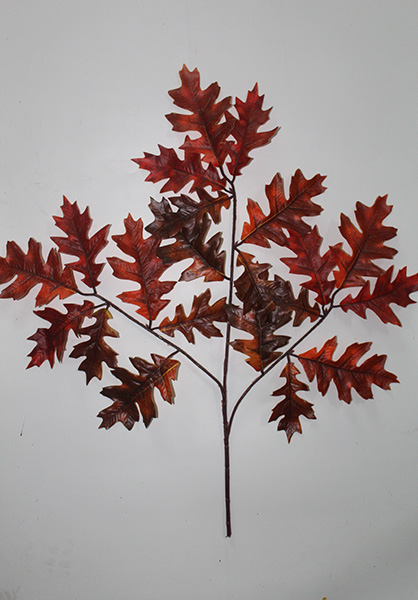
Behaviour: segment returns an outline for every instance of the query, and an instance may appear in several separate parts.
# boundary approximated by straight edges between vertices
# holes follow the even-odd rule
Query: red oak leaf
[[[374,355],[359,365],[359,361],[371,346],[370,342],[351,344],[339,359],[334,360],[333,355],[337,345],[337,338],[333,337],[325,343],[320,351],[315,348],[297,356],[311,382],[316,377],[318,389],[322,395],[325,395],[332,380],[337,388],[339,399],[347,403],[352,401],[351,393],[353,388],[362,397],[366,399],[373,398],[371,387],[373,383],[383,389],[390,389],[390,385],[398,381],[396,376],[384,369],[387,355]]]
[[[387,204],[387,196],[377,198],[373,205],[369,207],[359,202],[356,205],[355,216],[360,229],[357,229],[346,215],[341,214],[341,224],[339,228],[342,235],[348,243],[352,251],[351,255],[343,250],[341,242],[331,248],[338,269],[334,273],[338,288],[362,286],[365,282],[365,277],[377,277],[385,271],[378,265],[372,261],[379,259],[390,259],[396,254],[396,250],[385,245],[385,242],[396,236],[397,229],[383,225],[383,220],[390,214],[392,207]]]
[[[118,295],[121,300],[135,305],[139,307],[136,311],[151,322],[155,319],[163,308],[170,302],[162,297],[173,289],[175,282],[171,281],[160,281],[160,277],[164,274],[166,268],[161,259],[156,255],[160,242],[159,238],[151,236],[145,239],[143,237],[143,223],[140,217],[136,222],[129,213],[124,222],[126,230],[124,234],[112,236],[112,238],[123,252],[134,259],[133,263],[116,257],[108,258],[109,263],[113,269],[115,277],[134,281],[140,284],[140,289],[138,290],[124,292]]]
[[[283,229],[297,232],[303,235],[310,231],[311,227],[302,218],[316,216],[322,211],[322,207],[312,201],[312,197],[322,194],[326,189],[322,184],[325,177],[318,174],[309,180],[305,179],[301,171],[297,170],[291,180],[289,191],[289,199],[286,200],[283,183],[283,178],[277,173],[270,184],[266,186],[266,195],[269,202],[270,211],[268,215],[264,214],[258,203],[249,198],[247,207],[249,222],[244,224],[240,243],[250,243],[270,248],[270,241],[285,247],[287,238],[284,234]]]
[[[285,430],[289,444],[292,437],[295,432],[302,433],[302,428],[299,418],[303,416],[308,419],[317,419],[312,408],[313,405],[297,395],[299,391],[308,391],[309,387],[305,383],[298,380],[297,375],[301,373],[293,363],[288,362],[280,375],[287,380],[283,386],[272,393],[273,396],[284,396],[284,400],[278,403],[273,409],[269,422],[275,421],[282,417],[278,424],[277,430]]]
[[[161,192],[174,191],[172,192],[177,193],[192,182],[191,191],[195,191],[198,188],[205,188],[209,186],[215,191],[224,189],[226,182],[218,173],[215,167],[210,163],[207,168],[203,167],[200,155],[192,152],[185,152],[184,159],[179,158],[174,149],[169,149],[159,145],[160,155],[154,155],[149,153],[145,153],[143,158],[131,159],[142,169],[150,171],[145,181],[158,182],[168,179],[161,189]]]
[[[180,331],[190,343],[195,343],[194,333],[193,329],[196,329],[207,338],[214,337],[222,337],[221,331],[215,326],[214,322],[225,322],[227,318],[225,307],[226,302],[226,298],[223,298],[210,305],[211,294],[209,289],[198,296],[194,296],[193,302],[190,314],[186,315],[182,303],[176,307],[175,316],[172,320],[165,318],[158,327],[159,330],[172,337],[174,336],[175,331]]]
[[[236,99],[235,108],[238,114],[238,119],[229,112],[226,115],[226,119],[233,124],[231,135],[235,140],[234,144],[229,151],[230,159],[227,166],[232,178],[241,174],[241,170],[250,163],[252,159],[248,154],[253,149],[267,145],[278,131],[277,127],[272,130],[259,132],[258,129],[269,120],[269,116],[271,109],[263,110],[262,108],[264,97],[258,94],[258,86],[256,83],[253,90],[248,92],[245,103],[238,98]]]
[[[204,281],[222,281],[225,277],[225,252],[220,250],[222,243],[222,236],[220,232],[216,233],[206,242],[206,237],[210,227],[210,219],[206,213],[202,217],[196,220],[191,220],[188,225],[176,234],[174,242],[160,247],[158,251],[158,255],[162,260],[165,266],[169,266],[185,259],[193,258],[193,263],[184,270],[180,278],[183,281],[190,281],[200,277],[204,277]]]
[[[89,339],[76,345],[70,355],[70,357],[75,358],[85,357],[79,366],[79,370],[85,371],[87,384],[95,377],[100,380],[103,372],[103,363],[105,363],[111,368],[117,367],[117,354],[105,341],[104,337],[119,337],[119,333],[112,328],[107,322],[113,317],[107,308],[100,308],[90,316],[95,319],[95,323],[86,327],[79,328],[77,334],[79,335],[88,336]]]
[[[292,292],[289,283],[276,274],[273,280],[268,280],[271,264],[254,262],[254,256],[248,253],[239,252],[237,259],[237,266],[244,266],[244,271],[235,282],[236,292],[237,296],[243,303],[244,314],[253,309],[257,312],[259,317],[278,308],[283,312],[289,311],[289,303],[292,298]]]
[[[301,283],[302,286],[316,293],[316,299],[323,307],[328,303],[332,292],[335,287],[335,281],[329,278],[335,266],[335,261],[332,253],[329,249],[322,257],[320,251],[322,242],[322,238],[319,234],[316,225],[312,230],[302,235],[293,231],[289,231],[286,245],[290,250],[296,254],[296,257],[286,257],[281,259],[288,267],[291,273],[308,276],[309,280]]]
[[[24,298],[33,288],[40,284],[41,288],[38,292],[36,298],[36,306],[41,306],[48,303],[56,297],[63,299],[73,294],[77,291],[72,269],[63,268],[60,255],[54,248],[50,250],[46,263],[43,258],[41,244],[31,238],[29,241],[27,254],[13,241],[7,243],[7,252],[6,257],[0,257],[0,285],[13,280],[0,294],[0,298],[12,298],[16,300]]]
[[[94,289],[99,283],[98,277],[105,265],[96,263],[97,255],[104,249],[108,242],[107,237],[110,226],[105,226],[93,235],[89,237],[89,233],[92,223],[90,216],[88,207],[81,214],[76,201],[72,205],[64,195],[64,202],[61,208],[63,213],[62,217],[54,217],[56,225],[65,233],[67,237],[53,237],[51,238],[57,245],[61,253],[72,255],[78,257],[77,261],[68,265],[74,270],[78,271],[83,274],[83,282],[90,287]]]
[[[400,270],[392,282],[393,265],[388,270],[380,275],[377,279],[373,291],[370,291],[370,282],[366,280],[366,283],[360,290],[356,297],[352,298],[351,294],[345,297],[338,305],[346,312],[350,310],[365,319],[367,309],[371,310],[380,318],[383,323],[389,323],[401,326],[401,323],[389,304],[395,304],[404,308],[415,301],[410,298],[410,294],[418,291],[418,274],[407,276],[406,271],[406,267]]]
[[[180,72],[182,85],[177,89],[169,91],[175,105],[190,112],[191,114],[172,113],[165,116],[172,125],[174,131],[180,132],[195,131],[201,135],[194,140],[186,136],[186,141],[181,148],[190,152],[201,154],[204,161],[212,164],[216,167],[222,165],[232,144],[227,139],[232,128],[233,124],[223,119],[232,102],[230,96],[216,103],[220,92],[220,86],[215,82],[203,91],[200,87],[200,75],[198,70],[189,71],[185,65]]]
[[[191,221],[194,222],[199,219],[206,213],[210,216],[214,223],[220,223],[222,207],[228,208],[230,204],[230,199],[228,195],[224,193],[219,193],[214,197],[209,194],[206,190],[201,189],[197,189],[198,201],[184,194],[172,197],[168,200],[164,198],[159,202],[152,199],[149,206],[155,217],[154,221],[146,227],[147,231],[152,234],[165,239],[173,237],[184,227]],[[173,211],[171,204],[176,207],[178,211]]]
[[[275,331],[285,325],[291,318],[291,313],[283,313],[282,309],[277,309],[260,318],[255,311],[250,311],[244,314],[243,310],[235,306],[227,307],[229,324],[248,333],[253,337],[250,339],[240,339],[231,341],[231,345],[234,349],[247,355],[246,362],[252,366],[255,370],[262,371],[282,354],[278,349],[286,345],[290,339],[289,336],[277,335]]]
[[[122,367],[116,367],[111,373],[122,382],[117,386],[107,386],[100,392],[105,396],[114,400],[113,404],[101,411],[98,416],[103,419],[100,428],[108,429],[118,422],[122,422],[129,431],[139,419],[141,414],[145,427],[148,427],[153,419],[158,417],[158,412],[154,397],[155,389],[158,389],[163,399],[170,404],[174,403],[174,392],[172,381],[176,379],[180,363],[173,359],[151,354],[153,364],[139,358],[129,358],[137,373],[133,373]]]
[[[65,351],[69,333],[71,330],[79,337],[83,321],[86,317],[90,317],[95,307],[93,303],[85,300],[82,306],[75,304],[65,304],[66,313],[62,313],[55,309],[48,307],[42,310],[34,311],[36,315],[50,322],[51,326],[48,328],[40,328],[28,339],[36,342],[36,345],[29,355],[31,358],[28,368],[35,366],[40,366],[44,361],[48,360],[52,369],[54,365],[55,357],[61,362]]]

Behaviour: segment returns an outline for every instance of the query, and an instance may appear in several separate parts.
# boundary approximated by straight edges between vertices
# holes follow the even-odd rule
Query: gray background
[[[418,577],[417,475],[418,423],[416,339],[418,324],[416,307],[397,311],[405,327],[385,326],[372,315],[366,322],[353,315],[336,314],[304,347],[318,347],[337,332],[341,350],[352,341],[374,341],[374,352],[389,355],[387,366],[402,381],[388,392],[375,388],[375,400],[365,401],[356,396],[351,406],[339,402],[334,391],[324,398],[313,388],[308,400],[315,402],[317,421],[303,421],[304,436],[295,435],[291,444],[267,421],[276,400],[269,395],[282,384],[274,372],[242,404],[232,437],[233,538],[224,539],[221,422],[217,390],[186,364],[180,369],[175,407],[160,404],[160,417],[147,431],[140,424],[130,434],[121,425],[99,432],[96,414],[107,404],[98,381],[86,386],[73,358],[56,367],[25,370],[33,344],[25,339],[44,323],[32,314],[33,294],[23,302],[1,301],[1,395],[0,600],[215,600],[322,600],[415,599]],[[167,91],[179,86],[178,72],[183,63],[200,69],[204,88],[217,79],[224,94],[244,98],[256,80],[272,109],[271,123],[282,128],[270,146],[256,152],[238,187],[243,207],[248,196],[263,203],[264,187],[279,170],[287,183],[297,167],[309,178],[318,172],[328,175],[320,228],[327,243],[336,243],[340,211],[351,215],[356,200],[371,205],[378,195],[388,194],[394,209],[387,223],[398,227],[396,266],[410,265],[410,273],[417,271],[417,41],[418,9],[413,1],[165,1],[0,1],[1,10],[1,255],[9,238],[25,248],[29,236],[45,242],[56,233],[51,215],[59,215],[62,195],[91,207],[96,229],[112,222],[112,233],[121,233],[127,212],[150,221],[149,196],[158,197],[158,187],[144,182],[145,176],[129,159],[179,142],[163,115],[173,110]],[[165,351],[121,320],[113,323],[122,335],[116,346],[122,357]],[[238,354],[234,360],[232,390],[235,394],[253,374]],[[218,350],[199,336],[199,356],[210,362]],[[111,296],[127,288],[107,275],[103,284]]]

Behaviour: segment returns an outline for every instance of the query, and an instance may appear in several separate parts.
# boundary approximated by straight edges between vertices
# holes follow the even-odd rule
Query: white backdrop
[[[374,387],[375,399],[366,401],[356,397],[350,407],[339,401],[334,391],[323,399],[313,386],[309,400],[315,402],[317,421],[302,420],[304,435],[294,435],[291,445],[268,419],[276,400],[269,395],[279,386],[278,373],[272,374],[242,403],[232,437],[233,538],[224,538],[221,414],[216,389],[185,363],[176,386],[176,406],[160,406],[160,417],[146,431],[140,423],[131,433],[119,425],[108,431],[98,429],[97,413],[110,402],[99,394],[100,381],[87,386],[73,358],[56,367],[25,370],[33,343],[25,339],[44,323],[32,314],[33,296],[21,302],[1,300],[1,397],[0,600],[272,600],[394,600],[415,600],[418,581],[418,494],[417,307],[397,311],[404,327],[385,326],[372,315],[368,320],[337,314],[326,332],[318,331],[306,350],[337,334],[341,344],[373,340],[375,353],[388,353],[387,368],[401,380],[389,393]],[[297,167],[309,178],[318,172],[327,176],[320,230],[329,243],[334,243],[341,210],[351,216],[356,200],[371,205],[378,195],[388,194],[394,209],[387,223],[398,228],[396,266],[409,265],[409,274],[417,271],[417,43],[418,9],[415,2],[404,0],[315,0],[109,1],[1,0],[1,186],[0,253],[4,257],[6,240],[13,239],[25,249],[29,236],[45,243],[55,231],[51,215],[59,215],[63,194],[81,206],[90,205],[96,228],[112,222],[112,233],[121,233],[127,212],[150,221],[149,196],[158,197],[159,187],[144,182],[145,176],[130,159],[179,142],[163,115],[173,110],[167,91],[179,86],[178,72],[183,64],[200,69],[204,88],[217,79],[224,94],[244,98],[257,80],[271,112],[271,123],[282,127],[270,146],[253,153],[254,159],[238,186],[244,206],[247,196],[261,201],[265,184],[280,170],[287,182]],[[114,321],[122,336],[116,347],[123,357],[165,350],[129,325]],[[237,390],[249,369],[237,355],[233,388]],[[110,277],[105,281],[111,295],[125,289]],[[217,357],[206,342],[202,350],[208,361]]]

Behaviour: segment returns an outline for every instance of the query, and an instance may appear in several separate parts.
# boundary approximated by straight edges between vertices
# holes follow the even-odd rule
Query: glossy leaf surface
[[[308,181],[298,168],[292,178],[289,189],[289,198],[287,199],[285,194],[283,180],[280,174],[276,174],[270,184],[266,186],[266,196],[269,202],[269,212],[266,216],[258,204],[249,198],[247,208],[249,222],[244,224],[241,238],[241,242],[250,243],[265,247],[270,247],[270,241],[285,247],[286,239],[283,229],[305,234],[310,231],[310,225],[302,219],[306,217],[318,216],[323,208],[312,201],[312,198],[323,193],[326,188],[321,184],[325,178],[318,174]]]
[[[199,137],[191,139],[187,136],[185,142],[181,148],[190,152],[201,154],[204,161],[212,164],[216,167],[222,165],[232,145],[227,139],[233,124],[223,118],[231,103],[230,96],[217,102],[220,91],[218,83],[213,83],[203,91],[200,86],[200,75],[198,70],[189,71],[185,65],[180,72],[181,87],[169,92],[175,105],[190,112],[188,114],[170,113],[167,117],[173,127],[174,132],[199,132]]]
[[[116,257],[108,259],[110,265],[113,269],[114,276],[118,278],[135,281],[140,285],[140,289],[123,292],[118,296],[121,300],[138,306],[137,312],[148,320],[153,321],[164,307],[168,304],[170,300],[161,298],[173,289],[175,282],[171,281],[161,281],[160,277],[165,273],[166,268],[157,254],[160,240],[152,236],[147,238],[143,238],[143,223],[140,217],[136,222],[130,214],[125,221],[125,233],[121,235],[116,235],[112,238],[123,252],[134,259],[133,261],[126,261]]]
[[[189,315],[186,315],[183,305],[181,304],[176,307],[175,316],[173,319],[165,318],[157,328],[167,335],[173,337],[176,331],[180,331],[186,338],[189,343],[195,343],[194,329],[198,330],[201,334],[208,338],[215,337],[222,337],[222,333],[219,328],[215,325],[215,322],[225,322],[227,319],[225,304],[227,299],[223,298],[210,305],[211,294],[209,289],[198,296],[194,296],[192,307]]]
[[[90,317],[94,309],[94,304],[89,301],[85,301],[83,305],[69,304],[63,305],[67,312],[63,313],[53,308],[49,307],[42,310],[34,311],[36,315],[52,323],[49,328],[40,328],[31,336],[27,339],[36,341],[36,345],[29,355],[31,360],[27,367],[40,366],[44,361],[48,360],[52,369],[56,357],[60,363],[63,359],[68,339],[69,332],[72,331],[79,337],[83,322],[86,317]]]
[[[273,392],[272,396],[282,396],[285,398],[273,408],[269,422],[280,420],[276,429],[285,431],[287,436],[289,444],[292,437],[295,432],[302,433],[300,418],[302,416],[308,419],[317,419],[312,407],[313,405],[298,395],[298,392],[310,391],[308,385],[297,378],[300,372],[292,362],[288,362],[282,372],[280,376],[285,378],[285,382],[283,386]]]
[[[173,404],[175,395],[172,382],[176,379],[180,363],[173,359],[154,354],[151,356],[153,363],[137,357],[129,359],[137,373],[133,373],[123,367],[118,367],[112,370],[112,374],[122,383],[117,386],[106,386],[101,393],[105,396],[113,400],[113,404],[101,411],[98,416],[103,419],[100,427],[108,429],[120,421],[129,431],[138,420],[141,414],[145,427],[149,426],[152,420],[158,416],[157,406],[155,400],[155,390],[157,389],[166,402]]]
[[[119,337],[119,333],[112,328],[108,322],[113,317],[107,308],[100,308],[91,315],[95,322],[92,324],[78,329],[77,334],[80,336],[87,336],[88,339],[75,345],[69,357],[76,358],[84,358],[79,366],[79,370],[84,371],[86,375],[86,380],[88,384],[92,378],[102,379],[103,367],[104,362],[110,368],[115,368],[117,365],[117,354],[106,342],[105,337]]]
[[[254,88],[248,92],[246,100],[242,101],[237,97],[235,107],[238,117],[233,116],[229,111],[226,115],[227,122],[232,123],[231,134],[234,139],[234,144],[229,150],[230,159],[227,163],[230,174],[234,177],[241,174],[242,169],[248,165],[252,159],[249,154],[252,150],[268,144],[277,132],[278,128],[267,131],[258,131],[269,119],[271,109],[263,110],[262,106],[265,97],[258,94],[258,86],[256,83]]]
[[[83,274],[83,282],[91,288],[95,288],[99,283],[99,276],[104,266],[104,263],[96,263],[97,255],[107,246],[107,235],[110,226],[105,226],[90,237],[89,233],[92,223],[88,207],[81,214],[76,201],[72,205],[64,195],[64,200],[62,208],[63,217],[54,217],[55,223],[66,235],[66,237],[57,237],[55,236],[51,238],[58,246],[60,253],[75,256],[79,259],[75,262],[70,264],[71,268]]]
[[[352,390],[356,391],[360,396],[366,399],[373,398],[371,386],[376,385],[386,390],[390,388],[390,384],[398,382],[395,375],[385,370],[386,355],[374,355],[359,364],[359,362],[372,346],[370,342],[351,344],[344,352],[340,358],[335,360],[333,356],[337,346],[337,337],[328,340],[320,350],[314,349],[298,355],[300,361],[310,381],[316,378],[318,389],[323,396],[327,392],[331,381],[336,385],[339,399],[347,403],[352,402]]]
[[[350,247],[351,253],[346,252],[340,243],[331,248],[338,269],[334,272],[337,288],[362,286],[365,282],[365,277],[379,277],[385,270],[374,261],[381,259],[391,259],[398,252],[393,248],[386,245],[387,241],[395,237],[397,230],[393,228],[382,224],[393,208],[387,204],[387,196],[378,197],[373,205],[369,207],[359,202],[356,205],[355,215],[359,228],[356,227],[346,215],[341,214],[340,232]]]
[[[346,312],[350,310],[354,312],[359,316],[365,319],[367,310],[370,310],[378,316],[383,323],[390,323],[396,325],[401,326],[401,322],[390,306],[392,304],[404,307],[416,302],[410,298],[410,294],[418,291],[418,274],[407,276],[406,267],[400,270],[392,282],[393,265],[387,271],[382,273],[377,279],[373,290],[371,291],[369,280],[361,289],[355,298],[350,294],[340,301],[339,306]]]
[[[36,306],[45,305],[57,297],[63,299],[77,292],[73,272],[68,268],[63,268],[61,256],[55,249],[51,249],[45,262],[42,255],[42,248],[40,243],[31,238],[29,241],[27,254],[13,241],[7,243],[7,252],[6,257],[0,257],[0,284],[11,282],[0,294],[0,298],[12,298],[16,300],[23,299],[35,286],[42,285],[36,296]]]

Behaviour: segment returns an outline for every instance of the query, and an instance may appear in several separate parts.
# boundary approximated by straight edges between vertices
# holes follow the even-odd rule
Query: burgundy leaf
[[[398,252],[384,243],[396,236],[397,229],[383,225],[383,222],[390,213],[393,208],[387,204],[387,196],[377,198],[371,208],[357,201],[355,214],[360,230],[355,226],[346,215],[342,214],[341,219],[340,232],[351,248],[351,255],[345,251],[340,243],[331,248],[337,268],[334,274],[338,288],[362,286],[365,282],[365,277],[377,277],[385,271],[373,261],[380,259],[391,259]]]
[[[303,235],[310,231],[311,226],[302,219],[305,217],[318,216],[323,209],[312,201],[312,197],[322,194],[326,189],[322,184],[325,177],[318,174],[309,180],[305,179],[301,171],[297,170],[292,178],[289,190],[289,199],[286,200],[283,183],[283,178],[277,173],[270,184],[266,186],[266,195],[269,202],[270,211],[268,215],[264,214],[258,203],[249,198],[247,207],[249,222],[244,224],[240,243],[247,242],[269,248],[271,241],[282,246],[286,246],[286,237],[283,230],[295,231]]]
[[[162,309],[168,304],[169,300],[161,298],[173,289],[175,282],[171,281],[161,281],[160,278],[164,273],[166,269],[162,261],[157,255],[160,239],[153,237],[143,238],[143,224],[140,217],[136,222],[130,214],[124,222],[126,230],[124,234],[112,236],[112,238],[123,252],[134,259],[134,262],[125,261],[115,257],[107,259],[113,269],[115,277],[122,279],[131,280],[139,283],[141,289],[137,290],[124,292],[118,295],[121,300],[138,306],[137,312],[150,321],[154,320]]]
[[[238,98],[236,99],[235,108],[238,114],[238,118],[234,117],[230,112],[226,114],[227,121],[231,122],[233,126],[231,131],[231,135],[235,140],[234,144],[229,151],[230,159],[227,164],[230,174],[234,177],[241,174],[241,170],[250,163],[252,159],[249,155],[250,151],[268,144],[277,132],[278,128],[268,131],[258,131],[258,129],[268,121],[271,109],[265,110],[262,109],[264,97],[258,94],[258,86],[256,83],[253,90],[249,91],[245,103]]]
[[[200,155],[192,152],[185,152],[184,159],[179,158],[174,149],[169,149],[159,145],[160,155],[155,155],[145,152],[143,158],[131,159],[142,169],[150,171],[145,181],[158,182],[168,179],[161,189],[162,193],[169,191],[176,193],[180,191],[186,186],[191,183],[191,191],[195,191],[198,188],[203,188],[210,187],[215,191],[224,189],[226,183],[212,164],[209,164],[207,168],[203,167]]]
[[[370,282],[366,281],[365,285],[361,288],[357,296],[353,298],[351,294],[345,297],[338,305],[346,312],[350,310],[365,319],[367,309],[371,310],[380,318],[383,323],[389,323],[401,326],[401,323],[389,304],[395,304],[404,308],[415,301],[410,298],[410,294],[418,291],[418,274],[407,276],[406,271],[406,267],[400,270],[392,282],[393,265],[388,270],[382,273],[377,279],[373,291],[370,291]]]
[[[222,337],[222,332],[215,326],[214,322],[225,322],[227,318],[225,307],[226,302],[226,298],[223,298],[210,305],[211,294],[209,289],[198,296],[194,296],[193,304],[189,316],[186,315],[182,303],[176,307],[175,316],[173,319],[165,318],[158,327],[159,330],[172,337],[177,330],[181,332],[190,343],[195,343],[194,333],[193,329],[196,329],[207,338],[214,337]]]
[[[352,401],[351,390],[356,390],[359,395],[366,399],[373,398],[371,387],[373,383],[383,389],[390,389],[390,385],[398,381],[395,375],[385,370],[384,367],[387,355],[374,355],[366,360],[361,364],[357,364],[366,352],[372,347],[370,342],[351,344],[339,359],[334,360],[333,355],[337,345],[337,340],[336,336],[326,342],[319,351],[315,348],[297,356],[298,357],[310,381],[316,378],[319,392],[324,396],[327,392],[330,382],[334,382],[338,392],[339,399],[347,403]]]
[[[54,217],[56,225],[65,233],[67,237],[53,237],[51,238],[57,245],[61,253],[72,255],[79,259],[75,262],[70,264],[71,268],[83,274],[83,282],[93,289],[100,283],[98,278],[105,264],[96,263],[97,255],[104,249],[108,242],[107,237],[110,226],[105,226],[93,235],[89,237],[89,233],[92,223],[88,207],[81,214],[76,201],[72,205],[64,195],[64,202],[61,208],[63,213],[63,217]]]
[[[0,298],[12,298],[16,300],[24,298],[33,288],[40,284],[41,288],[38,292],[36,298],[36,306],[41,306],[47,304],[56,297],[63,299],[73,294],[77,291],[75,280],[71,269],[63,268],[60,255],[54,248],[50,250],[46,263],[43,258],[41,244],[31,238],[29,241],[27,254],[13,241],[7,243],[7,252],[6,257],[0,257],[0,285],[14,280],[0,293]]]
[[[195,131],[201,135],[194,140],[186,136],[186,141],[181,148],[190,152],[201,154],[204,161],[212,164],[216,167],[222,165],[232,144],[227,139],[232,128],[232,124],[224,119],[225,114],[231,104],[231,97],[216,102],[220,92],[220,86],[215,82],[203,91],[200,87],[200,75],[198,70],[189,71],[184,64],[180,74],[182,84],[179,88],[168,92],[176,105],[192,114],[186,114],[172,113],[166,116],[172,125],[174,131],[181,132]]]
[[[320,251],[322,242],[322,238],[319,234],[316,225],[312,230],[302,235],[293,231],[289,231],[286,245],[291,251],[295,253],[296,257],[285,257],[280,259],[288,266],[291,273],[308,276],[309,280],[301,283],[302,286],[316,293],[316,300],[323,306],[329,303],[331,294],[335,287],[335,281],[329,278],[335,266],[335,261],[332,253],[329,249],[322,257]]]
[[[78,337],[82,329],[82,323],[86,317],[90,317],[95,307],[93,303],[88,301],[84,301],[83,305],[71,304],[65,304],[64,306],[67,312],[63,313],[53,308],[49,307],[42,310],[34,311],[36,315],[50,322],[51,326],[48,328],[40,328],[28,339],[36,342],[36,345],[29,355],[31,358],[28,368],[35,366],[40,366],[44,361],[48,360],[52,369],[56,357],[60,363],[63,359],[68,339],[69,332],[73,331]]]

